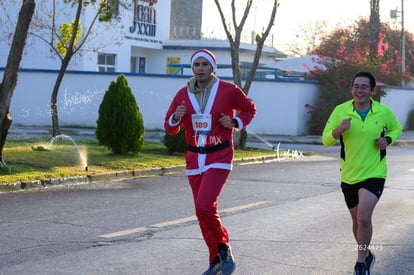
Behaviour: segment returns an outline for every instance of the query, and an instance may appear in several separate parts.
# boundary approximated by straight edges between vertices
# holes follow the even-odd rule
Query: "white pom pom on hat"
[[[213,69],[213,71],[216,71],[217,67],[217,64],[215,56],[212,52],[206,49],[201,49],[194,52],[191,57],[191,67],[193,67],[193,64],[197,58],[202,57],[208,60],[211,65]]]

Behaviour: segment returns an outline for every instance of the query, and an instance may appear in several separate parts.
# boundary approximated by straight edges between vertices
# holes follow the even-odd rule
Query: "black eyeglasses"
[[[356,89],[365,90],[366,90],[370,88],[370,86],[368,85],[363,85],[355,84],[352,86],[352,89],[358,90]]]

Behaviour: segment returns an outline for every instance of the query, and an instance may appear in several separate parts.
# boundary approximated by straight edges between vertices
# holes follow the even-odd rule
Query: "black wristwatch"
[[[232,122],[234,126],[234,128],[238,128],[239,126],[238,120],[236,119],[232,119]]]
[[[387,145],[390,145],[392,143],[392,139],[388,136],[385,136],[385,137],[387,141]]]

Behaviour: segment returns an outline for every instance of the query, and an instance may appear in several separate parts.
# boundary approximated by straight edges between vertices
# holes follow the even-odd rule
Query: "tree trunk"
[[[51,105],[50,107],[52,123],[52,137],[55,137],[61,134],[59,125],[58,112],[57,106],[56,102],[52,102],[55,101],[56,101],[57,95],[55,96],[52,95]]]
[[[3,77],[3,79],[0,85],[0,166],[4,166],[5,164],[2,153],[3,153],[3,148],[7,138],[8,132],[12,121],[12,117],[9,111],[11,100],[17,81],[19,68],[29,27],[35,8],[35,0],[24,0],[20,10],[18,20],[15,31]]]
[[[72,51],[68,50],[66,55],[64,59],[62,60],[61,67],[58,74],[52,93],[51,98],[51,103],[50,107],[52,120],[52,137],[55,137],[61,134],[59,125],[58,114],[57,98],[59,89],[61,84],[67,68],[69,64],[70,60],[72,56]]]
[[[5,144],[7,137],[8,131],[10,127],[12,122],[12,118],[11,113],[9,113],[5,116],[7,117],[2,121],[1,126],[2,127],[0,130],[1,135],[0,138],[0,146],[1,150],[0,155],[1,159],[0,160],[0,166],[6,166],[6,164],[2,156],[2,150]]]
[[[79,25],[80,21],[80,17],[83,5],[83,0],[78,0],[77,6],[77,10],[76,15],[74,21],[74,27],[72,31],[72,36],[68,46],[67,45],[66,53],[62,61],[60,69],[53,89],[51,97],[51,105],[50,105],[52,121],[52,136],[55,137],[61,134],[59,125],[58,114],[57,98],[60,86],[64,76],[67,68],[71,59],[74,54],[74,50],[75,46],[74,42],[76,38]]]
[[[61,134],[60,131],[58,116],[57,98],[59,89],[60,86],[67,67],[67,63],[65,67],[63,61],[57,77],[52,93],[51,98],[50,109],[52,121],[52,137],[55,137]]]
[[[239,148],[241,149],[245,149],[246,148],[247,138],[247,129],[245,128],[243,128],[240,132],[239,144]]]

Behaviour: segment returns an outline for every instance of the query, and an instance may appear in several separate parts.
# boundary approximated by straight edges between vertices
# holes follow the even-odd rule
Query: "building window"
[[[145,73],[146,62],[146,58],[144,57],[140,57],[132,56],[130,60],[130,72],[133,73]]]
[[[146,58],[144,57],[139,57],[139,64],[138,68],[139,68],[138,72],[141,73],[145,73],[146,62]]]
[[[137,73],[138,71],[138,57],[132,56],[130,60],[130,72],[133,73]]]
[[[107,54],[101,53],[99,54],[98,55],[98,71],[101,72],[115,72],[116,59],[116,55],[114,54]]]

